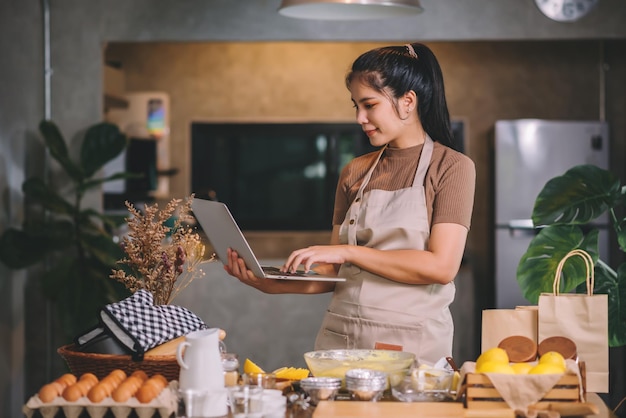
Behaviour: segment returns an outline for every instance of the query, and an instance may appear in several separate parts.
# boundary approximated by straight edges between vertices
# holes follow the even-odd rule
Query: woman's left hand
[[[294,251],[289,256],[282,269],[289,272],[295,272],[300,265],[303,265],[305,271],[310,271],[312,266],[319,263],[339,265],[347,261],[347,254],[350,246],[342,245],[319,245],[317,246],[312,246]]]

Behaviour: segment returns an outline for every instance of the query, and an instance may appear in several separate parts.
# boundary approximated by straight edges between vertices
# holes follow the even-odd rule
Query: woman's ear
[[[417,106],[417,98],[415,92],[412,90],[410,90],[406,93],[405,93],[401,100],[401,102],[403,105],[403,109],[408,113],[415,111],[415,110]]]

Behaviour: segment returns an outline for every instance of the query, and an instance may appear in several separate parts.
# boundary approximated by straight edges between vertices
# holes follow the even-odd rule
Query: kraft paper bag
[[[510,336],[523,336],[529,338],[537,343],[538,332],[537,323],[537,311],[536,307],[518,307],[515,309],[488,309],[482,311],[481,353],[497,345],[504,339]]]
[[[539,298],[538,337],[540,342],[546,338],[554,336],[561,336],[571,339],[576,345],[578,360],[585,362],[586,374],[586,390],[592,392],[607,393],[609,388],[608,316],[608,296],[604,294],[593,294],[594,280],[594,268],[593,261],[587,252],[580,250],[573,250],[564,257],[558,265],[553,286],[553,293],[542,293]],[[587,275],[586,280],[587,294],[559,294],[561,273],[564,264],[567,259],[574,256],[580,256],[585,262]]]

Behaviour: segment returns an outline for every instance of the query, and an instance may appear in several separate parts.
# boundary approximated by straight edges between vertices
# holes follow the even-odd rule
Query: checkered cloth
[[[106,305],[101,312],[101,318],[103,323],[120,342],[132,351],[134,360],[141,360],[146,351],[168,341],[194,331],[209,328],[197,315],[185,308],[173,305],[154,305],[152,293],[142,289],[137,291],[131,296],[119,302]]]

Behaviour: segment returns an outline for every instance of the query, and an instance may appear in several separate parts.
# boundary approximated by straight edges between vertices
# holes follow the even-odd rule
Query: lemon
[[[246,358],[246,359],[243,366],[243,372],[246,374],[260,373],[263,374],[266,372],[253,362],[250,359]]]
[[[451,386],[451,390],[456,391],[460,380],[460,373],[457,371],[455,371],[453,377],[452,383]]]
[[[508,365],[509,359],[507,352],[503,349],[498,347],[493,347],[480,354],[476,362],[476,368],[478,369],[483,363],[488,362],[492,362],[503,363]]]
[[[515,363],[511,365],[516,374],[528,374],[528,373],[533,366],[532,364],[528,363],[520,362],[522,363]]]
[[[528,374],[563,374],[564,370],[560,367],[556,365],[547,363],[539,363],[531,368],[528,372]]]
[[[539,364],[551,364],[556,366],[562,369],[563,373],[567,368],[565,359],[561,354],[555,351],[550,351],[545,353],[541,356],[539,360]]]
[[[304,368],[284,367],[274,372],[276,378],[291,380],[300,380],[305,378],[309,376],[309,370]]]
[[[499,361],[483,361],[480,366],[475,369],[476,373],[489,373],[510,374],[515,374],[515,371],[510,364]]]

